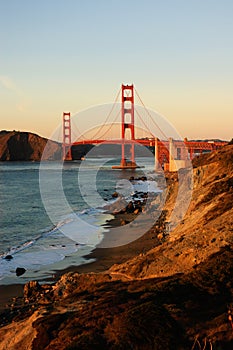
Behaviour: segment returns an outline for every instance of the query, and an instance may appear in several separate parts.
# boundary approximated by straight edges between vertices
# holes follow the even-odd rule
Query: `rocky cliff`
[[[7,131],[0,131],[0,161],[40,161],[44,149],[47,143],[47,149],[46,156],[45,160],[61,160],[61,144],[41,137],[35,134],[27,132]]]
[[[144,254],[129,261],[121,265],[113,266],[112,271],[127,274],[128,276],[136,278],[161,277],[169,276],[175,273],[187,272],[205,260],[213,254],[218,252],[224,247],[233,245],[233,145],[228,145],[222,149],[212,153],[194,159],[193,164],[193,175],[192,200],[184,218],[175,229],[167,234],[163,243]],[[170,174],[167,179],[170,183],[167,190],[168,194],[166,203],[164,209],[167,213],[167,220],[169,223],[169,216],[176,202],[178,186],[177,174]],[[182,202],[182,198],[178,199]]]

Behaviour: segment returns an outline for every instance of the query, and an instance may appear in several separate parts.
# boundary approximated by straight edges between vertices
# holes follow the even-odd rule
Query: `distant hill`
[[[49,140],[38,135],[29,132],[9,131],[4,131],[0,131],[0,161],[40,161],[42,155],[45,147],[48,142],[48,149],[45,160],[61,160],[61,144],[57,142]]]
[[[228,142],[227,140],[217,139],[192,139],[187,141],[196,142]]]

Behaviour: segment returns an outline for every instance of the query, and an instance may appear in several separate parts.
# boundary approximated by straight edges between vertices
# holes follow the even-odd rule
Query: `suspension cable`
[[[149,111],[146,107],[139,95],[136,89],[134,87],[134,89],[136,93],[136,94],[145,110],[150,118],[152,122],[165,138],[166,140],[167,138],[167,136],[166,135],[159,126],[154,120],[154,119],[151,115]]]
[[[76,130],[74,131],[76,131],[80,134],[79,135],[78,139],[82,137],[85,139],[87,139],[84,135],[84,133],[83,135],[77,126],[75,122],[76,121],[72,121],[72,125],[71,134],[72,132],[73,126],[74,126]]]
[[[95,135],[93,135],[92,139],[95,139],[98,134],[102,129],[107,122],[114,108],[119,97],[119,95],[121,90],[120,88],[117,94],[113,104],[104,122],[101,127],[101,129],[96,132]],[[85,140],[89,140],[88,139],[85,135],[85,131],[83,134],[77,126],[75,122],[74,121],[73,119],[72,123],[73,121],[72,125],[73,124],[76,130],[79,134],[80,136],[79,135],[78,139],[82,139],[81,138]]]
[[[112,127],[116,120],[117,120],[119,115],[121,111],[119,110],[116,115],[114,119],[108,128],[108,129],[101,135],[102,136],[97,139],[102,139],[109,131]],[[102,130],[103,127],[102,126],[100,130]],[[92,139],[94,139],[93,137]]]
[[[148,127],[139,113],[135,108],[135,111],[138,116],[140,120],[143,124],[146,130],[147,131],[148,131],[150,135],[154,138],[155,137],[152,132],[148,129]]]
[[[115,99],[109,112],[104,122],[99,130],[93,135],[92,139],[96,139],[97,134],[98,136],[98,132],[99,134],[103,128],[107,123],[108,120],[110,116],[113,111],[113,110],[116,105],[116,103],[119,97],[119,95],[121,91],[121,89],[120,89],[117,94]],[[97,138],[98,139],[100,139],[100,137]]]

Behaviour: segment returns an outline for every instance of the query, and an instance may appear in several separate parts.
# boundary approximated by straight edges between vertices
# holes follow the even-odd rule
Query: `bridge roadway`
[[[185,141],[177,140],[173,140],[173,144],[174,143],[176,147],[183,147],[185,146],[189,151],[194,152],[198,150],[200,151],[200,154],[203,150],[207,150],[211,151],[215,150],[223,146],[228,143],[227,142],[221,141],[218,142],[214,141],[193,141],[183,140]],[[77,141],[72,143],[72,145],[80,145],[91,144],[93,145],[105,143],[106,144],[122,144],[122,139],[108,140],[101,139],[98,139],[94,140],[83,140]],[[149,146],[154,147],[155,145],[155,139],[151,139],[150,138],[146,139],[137,139],[133,141],[131,140],[124,139],[124,143],[127,144],[137,143],[145,146]],[[158,146],[169,148],[169,140],[163,141],[158,140]]]

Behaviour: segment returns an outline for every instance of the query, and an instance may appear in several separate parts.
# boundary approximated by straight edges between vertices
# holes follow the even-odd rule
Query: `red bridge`
[[[100,135],[100,137],[92,137],[91,139],[83,138],[82,135],[75,141],[71,141],[71,117],[70,113],[63,112],[63,160],[68,161],[72,161],[72,156],[71,147],[77,145],[121,144],[121,163],[114,168],[123,169],[128,168],[132,169],[137,167],[135,160],[135,145],[149,146],[154,148],[155,152],[155,166],[158,170],[161,166],[166,170],[174,171],[186,166],[195,155],[205,152],[210,152],[223,146],[228,142],[218,141],[220,142],[210,141],[200,141],[176,140],[166,136],[158,124],[156,124],[151,115],[144,105],[137,92],[136,91],[138,97],[153,123],[156,127],[159,135],[162,135],[163,139],[159,139],[151,130],[140,115],[136,109],[137,114],[140,119],[144,129],[148,130],[148,137],[138,138],[136,136],[134,97],[134,85],[122,85],[121,88],[121,137],[117,139],[103,138],[100,131],[104,128],[104,124],[100,126],[94,136]],[[125,152],[125,147],[130,147],[130,159],[126,159]],[[128,137],[126,139],[126,132],[128,133]],[[113,124],[107,129],[111,129]]]

